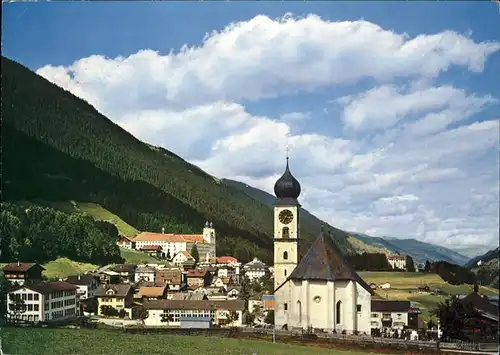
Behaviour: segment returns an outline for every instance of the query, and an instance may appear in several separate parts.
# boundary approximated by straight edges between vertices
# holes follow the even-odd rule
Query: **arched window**
[[[283,260],[288,260],[288,253],[289,252],[285,251],[283,253]]]
[[[284,272],[284,276],[287,276],[287,270],[285,268]]]
[[[287,227],[283,227],[282,230],[282,238],[286,239],[289,238],[289,228]]]
[[[298,318],[299,326],[303,325],[302,324],[302,316],[301,303],[299,299],[297,302],[297,306]]]
[[[340,301],[338,301],[336,305],[336,324],[341,324],[341,316],[342,302]]]

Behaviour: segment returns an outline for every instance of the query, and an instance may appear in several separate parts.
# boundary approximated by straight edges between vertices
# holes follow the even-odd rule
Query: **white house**
[[[156,270],[154,267],[148,266],[143,266],[139,267],[139,265],[135,271],[134,279],[136,283],[142,281],[154,283],[155,281]]]
[[[214,324],[224,326],[242,326],[243,313],[245,305],[245,301],[241,300],[217,301],[219,300],[157,300],[155,301],[148,301],[144,303],[144,307],[148,312],[149,316],[144,321],[145,326],[171,326],[178,327],[182,318],[194,317],[201,318],[211,318]],[[236,319],[230,319],[233,312],[236,314]]]
[[[192,257],[190,253],[184,250],[182,251],[181,251],[176,254],[175,255],[172,260],[172,264],[180,266],[181,265],[190,263],[193,264],[196,262],[194,258]]]
[[[388,262],[394,270],[395,269],[406,270],[406,257],[401,255],[388,255],[387,258]]]
[[[246,277],[251,281],[258,280],[263,277],[269,274],[269,268],[261,261],[256,258],[255,257],[252,261],[243,265],[243,272]]]
[[[7,302],[7,318],[12,319],[16,318],[22,321],[35,322],[52,322],[70,319],[76,317],[78,312],[77,307],[77,286],[61,281],[54,281],[52,282],[42,282],[35,284],[27,284],[15,288],[8,293]],[[20,312],[14,310],[22,305],[23,310]]]
[[[372,329],[377,328],[384,332],[385,329],[394,330],[399,329],[401,330],[405,327],[418,328],[418,315],[419,311],[417,308],[413,308],[410,301],[403,301],[371,300],[371,309],[370,324]]]
[[[277,200],[274,207],[275,236],[274,240],[275,306],[275,327],[280,328],[287,327],[288,329],[299,328],[304,329],[310,327],[322,329],[326,331],[345,331],[349,333],[358,332],[370,334],[370,319],[372,290],[348,264],[329,233],[321,233],[303,258],[299,261],[298,244],[300,239],[299,220],[300,205],[298,200],[301,190],[300,184],[289,171],[288,157],[285,172],[276,182],[274,190]]]
[[[94,276],[90,275],[76,275],[72,276],[69,276],[65,281],[69,283],[78,287],[77,292],[79,299],[85,299],[94,297],[95,291],[98,287],[98,281]]]
[[[379,284],[377,287],[381,289],[389,289],[391,288],[391,284],[388,282],[384,282],[386,283]]]
[[[202,234],[177,234],[165,233],[164,228],[161,233],[143,232],[137,235],[133,240],[137,250],[147,246],[160,246],[166,257],[169,253],[171,257],[182,251],[190,251],[194,245],[196,245],[201,259],[205,259],[207,256],[212,257],[216,257],[216,233],[212,223],[207,221],[204,226]]]

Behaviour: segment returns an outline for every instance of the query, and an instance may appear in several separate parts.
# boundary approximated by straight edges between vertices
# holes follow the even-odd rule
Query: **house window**
[[[378,318],[378,313],[372,313],[371,316],[373,318]]]
[[[357,307],[357,312],[361,312],[361,308],[362,309],[361,305],[358,304]]]
[[[283,253],[283,260],[288,260],[288,253],[289,252],[285,251]]]
[[[39,294],[34,294],[34,300],[37,301],[39,300]]]
[[[289,228],[287,227],[283,227],[282,230],[282,238],[286,239],[289,238]]]
[[[341,324],[341,314],[342,302],[340,301],[338,301],[336,305],[336,324]]]
[[[285,303],[284,306],[284,310],[287,311],[287,307],[288,309],[287,304],[288,303]]]

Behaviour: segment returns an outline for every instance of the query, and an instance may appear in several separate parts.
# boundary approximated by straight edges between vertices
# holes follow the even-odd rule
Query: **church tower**
[[[274,191],[277,198],[274,207],[274,288],[275,290],[285,282],[287,278],[295,268],[299,262],[299,242],[300,238],[299,225],[299,211],[301,206],[297,200],[300,194],[301,190],[300,184],[293,176],[290,171],[287,157],[285,173],[275,182]],[[275,294],[275,327],[280,328],[287,323],[289,305],[289,295],[286,287],[281,287]]]

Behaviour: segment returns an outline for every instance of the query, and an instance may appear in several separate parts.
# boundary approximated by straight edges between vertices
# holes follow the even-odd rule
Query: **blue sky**
[[[283,168],[284,145],[290,145],[292,168],[305,187],[301,200],[306,208],[339,228],[375,235],[414,237],[447,246],[471,255],[498,245],[498,168],[498,129],[500,89],[500,12],[492,2],[196,2],[181,3],[89,2],[16,3],[3,3],[3,53],[93,104],[97,109],[141,139],[168,148],[219,177],[234,178],[269,191]],[[294,13],[284,21],[285,13]]]

